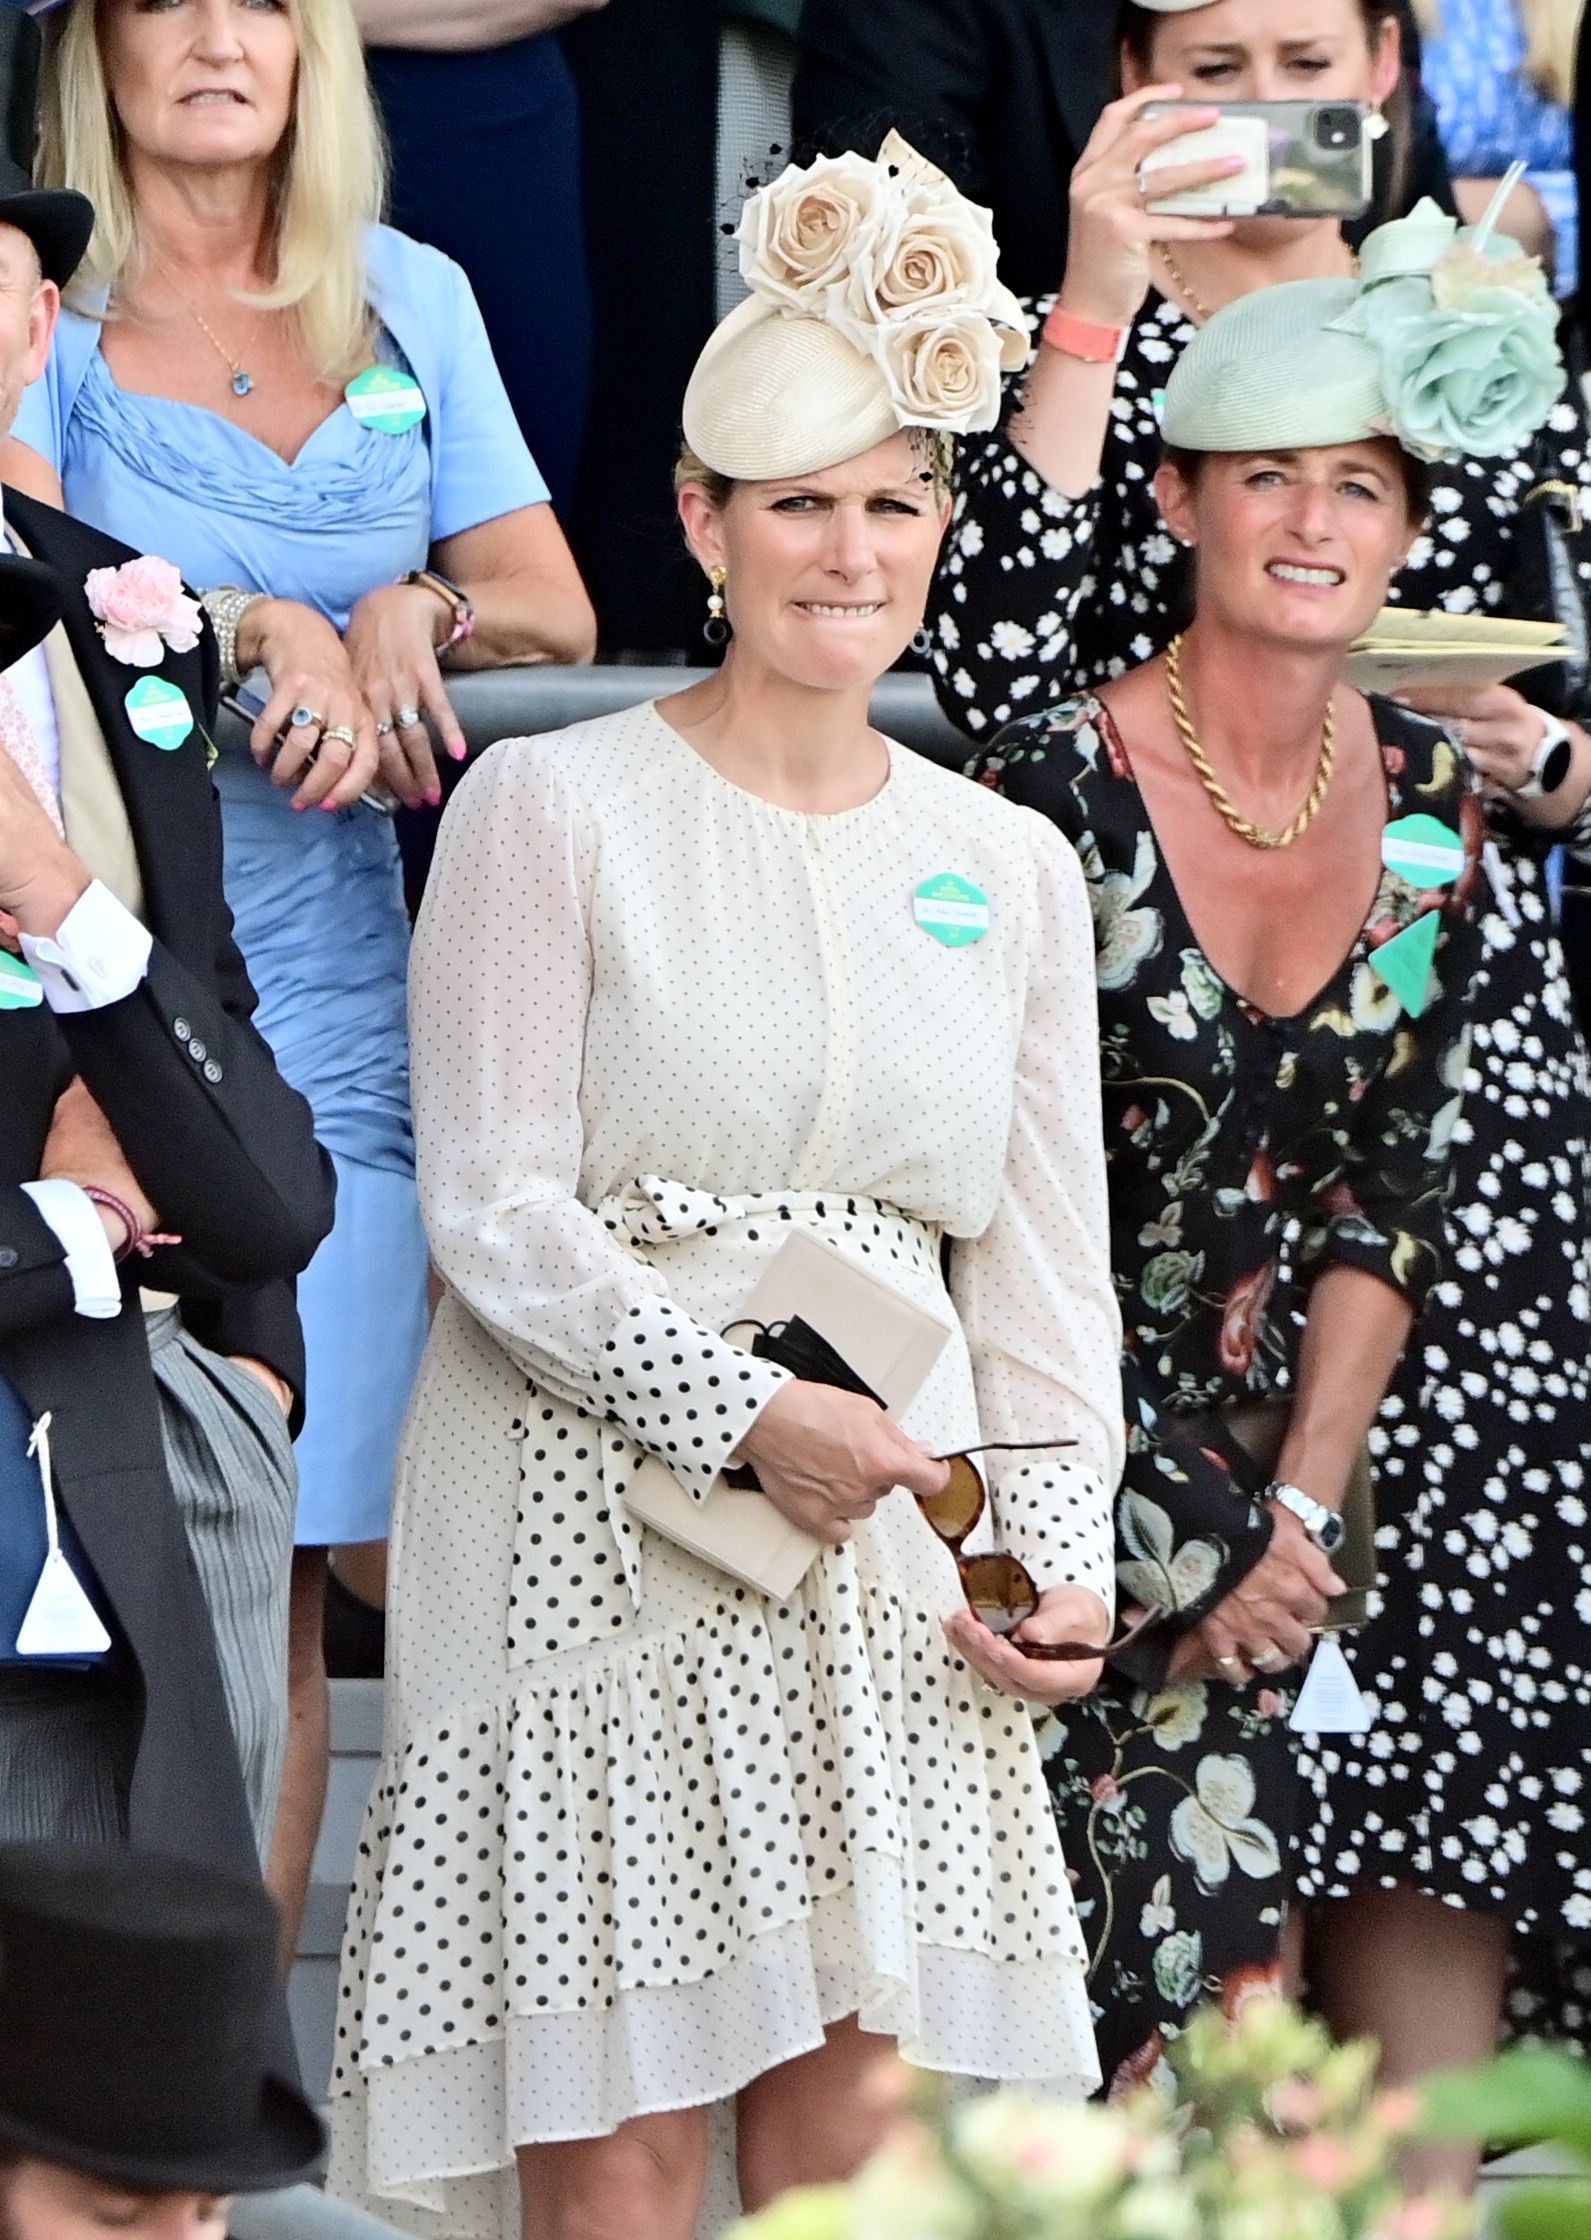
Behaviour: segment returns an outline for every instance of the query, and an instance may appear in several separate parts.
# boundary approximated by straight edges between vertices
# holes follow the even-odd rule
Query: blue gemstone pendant
[[[239,397],[244,397],[251,393],[252,385],[252,380],[250,375],[245,371],[240,370],[234,373],[231,384],[233,393]]]

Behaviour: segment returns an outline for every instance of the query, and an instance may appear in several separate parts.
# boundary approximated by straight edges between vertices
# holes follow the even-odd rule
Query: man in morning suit
[[[147,668],[113,657],[88,605],[86,577],[137,557],[108,538],[6,489],[0,595],[0,1836],[139,1841],[199,1861],[256,1873],[262,1801],[251,1824],[204,1587],[236,1654],[234,1575],[281,1538],[282,1596],[293,1501],[288,1417],[303,1383],[302,1348],[290,1285],[331,1225],[334,1184],[304,1101],[285,1085],[250,1021],[254,1001],[222,898],[220,824],[206,757],[218,675],[213,639],[174,627]],[[0,434],[46,359],[60,293],[89,240],[93,211],[80,195],[34,191],[16,164],[0,159]],[[249,1505],[259,1491],[283,1520],[249,1536]],[[230,1672],[233,1684],[286,1688],[283,1674]]]

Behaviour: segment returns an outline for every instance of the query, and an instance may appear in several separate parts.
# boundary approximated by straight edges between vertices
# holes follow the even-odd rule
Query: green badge
[[[0,1011],[39,1007],[43,1000],[42,986],[37,975],[25,961],[5,950],[0,950]]]
[[[374,365],[350,380],[344,392],[347,405],[360,425],[393,437],[406,432],[426,417],[425,396],[410,373],[391,366]]]
[[[1440,912],[1433,909],[1372,952],[1368,960],[1372,970],[1399,1000],[1408,1016],[1418,1020],[1429,1002],[1435,952],[1440,924]]]
[[[1386,867],[1416,887],[1427,888],[1451,884],[1461,876],[1465,867],[1464,847],[1458,836],[1438,819],[1426,814],[1415,814],[1395,820],[1385,828],[1382,841],[1382,860]]]
[[[959,947],[979,941],[989,931],[991,920],[989,901],[977,887],[955,874],[944,873],[927,880],[914,891],[913,912],[917,925],[947,947]]]
[[[129,689],[124,703],[132,728],[138,737],[164,751],[171,751],[181,746],[193,731],[194,721],[190,705],[181,688],[159,677],[145,677]]]

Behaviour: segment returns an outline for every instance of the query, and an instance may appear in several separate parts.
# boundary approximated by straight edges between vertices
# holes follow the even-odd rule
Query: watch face
[[[1346,1536],[1346,1530],[1342,1517],[1331,1512],[1315,1534],[1318,1546],[1324,1554],[1333,1555],[1341,1546]]]
[[[1555,740],[1541,763],[1538,774],[1538,781],[1543,793],[1551,793],[1561,786],[1568,774],[1572,758],[1572,742],[1566,737]]]

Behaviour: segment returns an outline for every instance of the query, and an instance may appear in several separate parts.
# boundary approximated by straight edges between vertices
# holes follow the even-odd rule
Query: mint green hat
[[[1219,311],[1195,337],[1172,372],[1164,395],[1163,432],[1168,445],[1192,451],[1227,452],[1290,450],[1354,442],[1385,431],[1386,406],[1378,354],[1362,337],[1333,325],[1358,299],[1357,282],[1338,279],[1291,282],[1253,291]]]
[[[1522,446],[1541,428],[1564,389],[1565,373],[1557,341],[1557,311],[1538,261],[1492,231],[1509,179],[1480,226],[1465,230],[1427,198],[1408,217],[1376,229],[1363,245],[1360,278],[1296,281],[1250,292],[1213,315],[1186,349],[1166,385],[1162,425],[1165,441],[1177,449],[1226,453],[1320,448],[1389,435],[1422,460],[1498,457]],[[1192,0],[1144,0],[1170,12]]]

